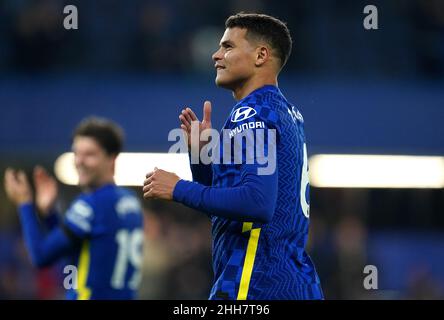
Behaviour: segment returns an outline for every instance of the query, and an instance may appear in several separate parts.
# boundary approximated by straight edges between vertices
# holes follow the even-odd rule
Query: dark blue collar
[[[277,86],[273,85],[265,85],[261,87],[254,90],[245,97],[242,99],[238,101],[237,105],[243,102],[254,95],[258,94],[262,94],[265,92],[274,92],[282,95],[282,94],[280,90]]]
[[[88,189],[82,192],[85,194],[91,194],[103,191],[104,190],[106,190],[110,188],[113,188],[117,185],[114,183],[107,183],[103,185],[96,188]]]

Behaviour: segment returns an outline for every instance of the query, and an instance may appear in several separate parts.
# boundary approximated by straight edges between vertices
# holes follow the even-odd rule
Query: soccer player
[[[260,130],[275,132],[276,139],[263,139],[264,154],[255,154],[252,163],[246,148],[242,147],[242,162],[237,164],[232,153],[230,163],[224,163],[223,155],[227,150],[224,138],[220,137],[221,161],[208,165],[191,163],[194,182],[181,180],[174,174],[156,168],[146,175],[143,189],[145,198],[159,198],[173,200],[209,214],[212,221],[214,282],[209,299],[323,299],[321,285],[313,263],[305,250],[309,224],[309,190],[307,156],[303,118],[297,109],[284,96],[278,87],[277,77],[290,55],[292,42],[288,27],[275,17],[259,14],[246,14],[240,13],[226,19],[226,30],[220,42],[220,47],[213,55],[217,74],[215,82],[219,86],[231,90],[237,102],[223,126],[232,140],[246,132],[254,133]],[[192,144],[192,123],[199,120],[190,108],[185,108],[180,116],[181,126],[188,138],[189,147],[202,149],[205,143],[201,142],[198,146]],[[198,123],[198,130],[202,131],[211,128],[211,105],[208,101],[204,103],[203,121]],[[266,154],[271,155],[274,151],[276,162],[274,170],[266,174],[260,174],[259,170]],[[252,138],[246,134],[247,140]]]
[[[74,132],[72,148],[74,153],[75,163],[79,178],[79,185],[84,192],[72,203],[61,222],[56,221],[58,216],[53,207],[57,194],[57,183],[42,167],[34,168],[35,200],[25,172],[8,168],[5,173],[5,189],[8,196],[18,207],[25,243],[33,264],[39,268],[47,266],[65,256],[69,261],[68,265],[77,267],[76,275],[68,273],[75,281],[68,281],[73,288],[67,288],[67,299],[135,299],[141,276],[143,233],[143,218],[139,201],[132,192],[114,184],[114,174],[116,159],[122,148],[123,140],[123,132],[119,126],[108,120],[100,118],[89,118],[82,121]],[[45,218],[47,233],[39,222],[37,210],[41,212]]]

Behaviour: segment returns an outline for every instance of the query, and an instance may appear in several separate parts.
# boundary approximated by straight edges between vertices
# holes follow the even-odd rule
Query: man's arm
[[[258,174],[260,160],[246,151],[242,149],[242,156],[246,161],[255,160],[253,165],[242,164],[240,171],[241,181],[239,185],[234,187],[214,187],[199,183],[182,180],[176,175],[156,168],[146,175],[143,188],[144,198],[157,198],[176,201],[209,214],[235,220],[264,223],[271,221],[274,211],[277,198],[278,180],[278,175],[275,169],[271,174]],[[265,129],[275,129],[279,118],[274,111],[268,109],[267,118],[263,118],[259,115],[244,121],[254,123],[260,121]],[[182,129],[191,137],[191,124],[196,118],[193,112],[187,108],[180,117]],[[266,139],[262,141],[263,155],[268,155],[268,134]],[[247,140],[253,141],[255,130],[249,129],[246,133]],[[211,110],[210,105],[206,112],[208,120]],[[275,148],[277,141],[270,141]],[[241,143],[243,136],[238,136]],[[243,125],[240,121],[237,125]],[[272,157],[277,156],[273,152]]]
[[[241,171],[241,182],[239,186],[222,188],[223,187],[210,187],[199,183],[182,180],[173,173],[168,172],[155,168],[155,171],[149,173],[145,181],[143,190],[145,198],[157,198],[169,200],[174,200],[192,208],[203,211],[212,215],[223,217],[234,220],[265,223],[269,222],[272,218],[277,198],[278,180],[277,171],[270,175],[258,175],[255,171],[258,167],[247,165],[243,165]]]
[[[60,227],[54,227],[49,233],[45,234],[41,230],[35,209],[33,203],[26,203],[19,206],[19,212],[25,243],[31,258],[32,263],[39,268],[50,265],[62,256],[70,249],[74,247],[75,241]]]
[[[191,163],[191,157],[190,160],[190,166],[192,174],[193,180],[195,182],[197,182],[206,186],[211,186],[212,184],[212,178],[213,174],[212,165],[210,164],[207,165],[199,163],[200,164],[195,164]]]
[[[60,222],[59,215],[59,214],[55,209],[51,209],[48,214],[47,214],[42,217],[42,222],[43,220],[45,227],[48,229],[46,230],[51,230],[58,226]]]
[[[50,264],[62,255],[75,244],[63,231],[61,228],[53,228],[50,233],[45,234],[41,231],[35,208],[30,185],[24,171],[20,170],[16,171],[11,168],[7,168],[5,172],[5,190],[8,197],[11,201],[17,205],[21,222],[25,243],[31,257],[32,263],[38,267],[43,267]]]
[[[174,200],[192,208],[203,211],[209,214],[234,220],[266,223],[271,221],[275,208],[277,197],[277,174],[260,176],[254,173],[247,172],[243,172],[240,186],[223,188],[215,187],[209,187],[198,183],[182,180],[177,183],[173,193]]]

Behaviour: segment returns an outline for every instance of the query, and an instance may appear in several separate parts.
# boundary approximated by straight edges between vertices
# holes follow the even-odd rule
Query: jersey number
[[[307,201],[306,193],[309,186],[308,160],[306,144],[304,142],[303,149],[303,165],[301,175],[301,181],[300,196],[301,206],[303,213],[306,218],[309,218],[309,204]]]
[[[113,273],[111,280],[111,286],[115,289],[122,289],[125,284],[125,277],[127,272],[128,264],[131,264],[134,270],[133,274],[128,284],[129,288],[135,290],[140,282],[141,276],[140,267],[142,263],[142,251],[141,251],[143,240],[143,233],[141,229],[136,229],[132,231],[126,230],[121,230],[117,232],[116,239],[118,246],[118,250]]]

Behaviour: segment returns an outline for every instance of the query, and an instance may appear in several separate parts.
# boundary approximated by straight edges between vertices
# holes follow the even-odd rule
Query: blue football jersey
[[[272,218],[269,223],[253,223],[249,221],[236,221],[213,215],[212,220],[214,284],[209,299],[322,299],[323,295],[319,279],[312,261],[305,250],[309,226],[309,187],[307,153],[304,129],[304,122],[302,116],[295,106],[289,103],[277,87],[268,85],[254,91],[235,105],[222,130],[231,139],[247,131],[254,133],[261,130],[265,131],[263,147],[266,155],[274,150],[276,162],[274,169],[278,176],[277,200]],[[223,163],[224,145],[222,132],[220,146],[221,150],[219,164],[213,164],[212,187],[237,187],[241,181],[241,167],[246,166],[261,167],[257,163],[261,154],[254,153],[254,165],[248,164],[252,154],[247,154],[244,143],[242,161],[236,163],[234,157],[236,153],[231,143],[231,163]],[[273,129],[276,134],[275,141],[267,140],[268,129]],[[257,138],[249,136],[246,140],[251,139],[254,144],[258,142]]]
[[[64,228],[74,235],[75,239],[80,240],[79,245],[74,248],[70,255],[70,263],[77,267],[77,289],[73,288],[67,291],[67,299],[134,299],[141,279],[141,273],[143,238],[143,216],[139,201],[131,191],[112,184],[108,184],[90,193],[81,194],[68,209],[63,222]]]

